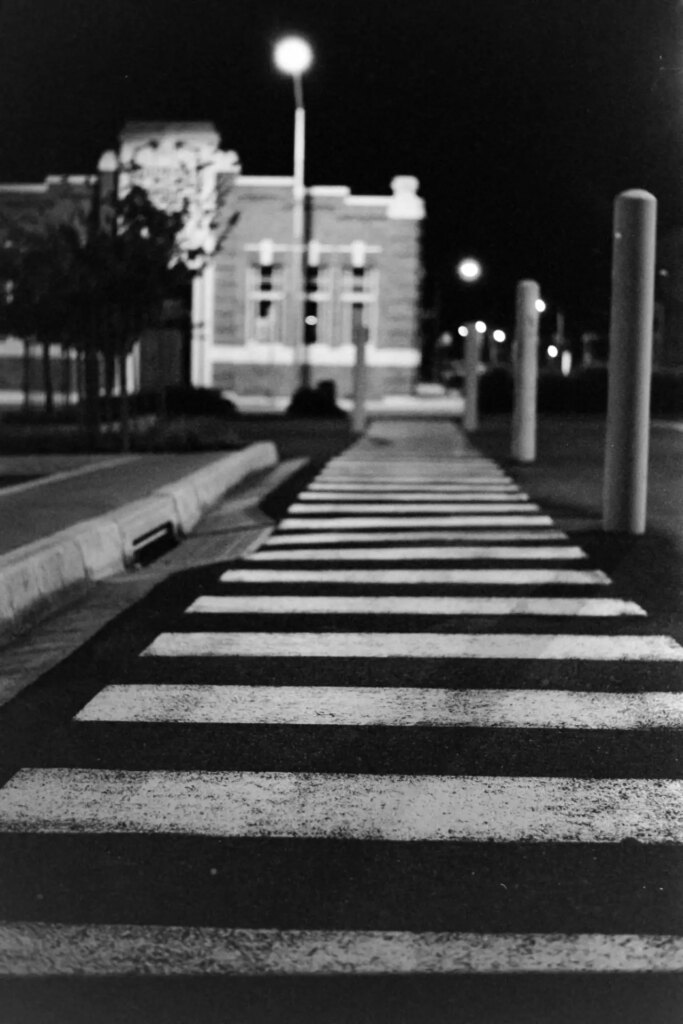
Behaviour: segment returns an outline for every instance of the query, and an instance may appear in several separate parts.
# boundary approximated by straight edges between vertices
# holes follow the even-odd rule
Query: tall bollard
[[[367,421],[366,404],[367,377],[365,351],[367,332],[361,321],[362,306],[354,306],[352,311],[353,321],[352,332],[356,355],[353,371],[353,406],[351,419],[353,432],[360,434],[365,430]]]
[[[536,458],[536,435],[538,360],[538,314],[537,303],[540,293],[539,284],[532,280],[518,281],[516,292],[516,316],[513,352],[514,390],[512,422],[511,455],[517,462],[532,463]]]
[[[650,395],[654,298],[657,202],[654,196],[644,190],[629,190],[618,195],[615,200],[612,263],[612,288],[609,342],[609,378],[603,502],[603,529],[607,532],[623,532],[636,535],[645,533],[647,496]]]
[[[465,402],[464,427],[467,432],[476,432],[479,427],[479,404],[478,400],[479,378],[478,370],[483,336],[476,330],[474,322],[466,324],[467,333],[465,341]]]
[[[355,349],[355,359],[353,371],[353,395],[352,430],[358,434],[363,433],[367,424],[366,405],[367,377],[366,368],[366,344],[368,336],[368,331],[364,323],[364,307],[362,303],[354,303],[351,308],[351,325],[352,339]],[[351,245],[351,260],[354,276],[358,275],[362,279],[366,263],[367,248],[363,240],[354,240]]]

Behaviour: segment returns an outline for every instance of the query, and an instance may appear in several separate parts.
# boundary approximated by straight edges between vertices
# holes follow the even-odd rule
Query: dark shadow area
[[[142,978],[30,981],[5,981],[0,984],[0,1003],[4,1024],[152,1024],[295,1024],[463,1024],[641,1024],[680,1024],[683,995],[683,982],[677,975],[532,975],[496,974],[479,976],[424,977],[386,976],[370,977]]]

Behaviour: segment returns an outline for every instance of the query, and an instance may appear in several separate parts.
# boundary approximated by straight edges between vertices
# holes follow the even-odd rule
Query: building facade
[[[133,184],[141,184],[161,208],[187,210],[181,246],[195,259],[191,304],[190,378],[193,385],[219,388],[234,395],[288,396],[301,380],[302,362],[308,364],[311,383],[333,379],[340,395],[350,395],[357,345],[363,343],[369,396],[409,392],[415,380],[420,361],[421,231],[425,210],[415,177],[395,176],[388,195],[356,196],[345,186],[307,187],[305,203],[305,245],[297,253],[293,244],[293,178],[242,174],[236,153],[222,150],[217,132],[210,123],[133,123],[123,128],[118,151],[103,153],[96,176],[51,178],[39,185],[0,185],[0,216],[59,217],[59,198],[72,193],[83,204],[97,201],[102,212],[113,208],[114,199]],[[142,366],[135,379],[149,381],[151,352],[159,352],[159,337],[144,340],[136,359]],[[302,339],[292,336],[296,303],[305,322]],[[173,346],[173,331],[165,330],[164,346]],[[176,368],[182,360],[170,358],[166,364]]]

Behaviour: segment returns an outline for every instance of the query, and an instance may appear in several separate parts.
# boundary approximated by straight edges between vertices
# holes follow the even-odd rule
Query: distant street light
[[[555,344],[551,344],[547,346],[547,355],[551,358],[556,358],[560,352],[558,348]]]
[[[475,329],[479,334],[483,334],[487,331],[487,326],[485,322],[480,320],[475,322]]]
[[[544,300],[540,298],[536,300],[535,305],[537,312],[541,313],[545,312],[547,308],[547,304]]]
[[[498,329],[493,331],[492,336],[494,341],[498,343],[504,343],[506,340],[506,333],[502,330]]]
[[[456,267],[456,274],[461,281],[468,283],[473,283],[481,278],[483,271],[481,263],[476,259],[472,257],[468,257],[461,260]]]
[[[296,360],[298,354],[300,369],[300,383],[303,388],[310,385],[310,375],[304,339],[304,272],[305,244],[304,234],[305,214],[305,110],[303,96],[302,74],[312,65],[313,51],[305,39],[295,36],[283,37],[275,46],[273,56],[276,67],[293,78],[295,103],[293,185],[292,277],[291,332]]]
[[[468,336],[468,328],[464,325],[462,325],[458,327],[458,334],[459,336],[464,338]]]

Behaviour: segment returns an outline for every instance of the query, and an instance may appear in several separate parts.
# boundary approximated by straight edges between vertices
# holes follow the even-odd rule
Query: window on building
[[[342,275],[342,339],[345,344],[355,344],[359,331],[363,331],[368,344],[376,344],[378,331],[378,271],[376,267],[344,267]]]
[[[306,272],[306,296],[304,321],[305,325],[305,340],[308,345],[317,342],[330,343],[331,337],[331,276],[329,267],[313,266],[308,266]]]
[[[318,306],[317,296],[318,286],[319,268],[316,266],[308,266],[306,270],[306,300],[305,305],[304,328],[305,344],[311,344],[319,340],[319,329]]]
[[[265,343],[282,341],[283,325],[284,268],[278,264],[266,265],[257,264],[248,267],[247,294],[247,338]]]

